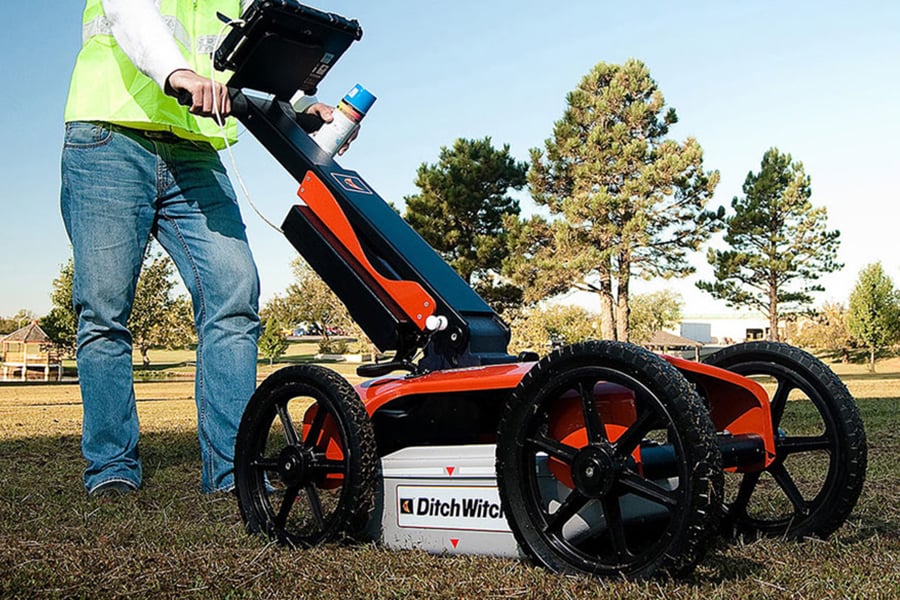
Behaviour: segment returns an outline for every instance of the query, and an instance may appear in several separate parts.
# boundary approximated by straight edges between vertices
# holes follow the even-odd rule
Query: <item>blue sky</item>
[[[900,283],[900,259],[896,250],[900,196],[894,181],[900,169],[900,4],[889,1],[833,2],[718,1],[638,2],[571,1],[566,3],[458,0],[454,2],[321,0],[314,6],[359,19],[365,32],[362,40],[351,48],[320,88],[320,99],[333,103],[358,81],[378,96],[359,137],[340,164],[358,171],[386,199],[400,205],[404,196],[415,193],[415,169],[423,162],[435,162],[440,148],[460,137],[491,137],[496,145],[509,144],[515,157],[527,160],[529,148],[541,146],[565,108],[565,95],[596,62],[620,63],[630,57],[644,61],[681,121],[671,132],[673,138],[696,137],[704,149],[707,168],[722,172],[714,203],[728,206],[749,171],[757,171],[764,151],[774,146],[803,162],[812,179],[813,203],[828,208],[830,228],[841,229],[843,270],[824,279],[827,291],[817,299],[846,302],[861,267],[880,259],[895,283]],[[32,0],[6,4],[7,26],[0,42],[3,79],[0,123],[6,142],[0,149],[0,251],[0,315],[8,316],[25,307],[41,316],[50,308],[51,281],[71,253],[58,209],[62,114],[70,72],[80,44],[81,1]],[[279,223],[294,201],[297,185],[249,135],[243,136],[235,151],[238,167],[258,208],[271,220]],[[263,301],[288,286],[294,249],[243,204],[245,222],[261,273]],[[683,294],[686,315],[726,312],[724,305],[695,290],[691,280],[639,283],[638,292],[669,287]],[[695,260],[700,278],[711,277],[703,256]]]

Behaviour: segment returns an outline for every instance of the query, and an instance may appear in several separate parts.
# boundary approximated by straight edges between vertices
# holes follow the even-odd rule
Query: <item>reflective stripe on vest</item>
[[[219,150],[224,147],[221,130],[212,119],[192,115],[172,97],[166,95],[152,79],[137,70],[115,41],[100,0],[88,0],[85,8],[82,29],[83,44],[73,73],[65,115],[65,121],[103,121],[140,129],[170,131],[183,138],[207,141]],[[222,27],[215,13],[238,16],[241,10],[241,0],[205,0],[199,3],[192,0],[157,0],[163,21],[190,67],[202,76],[210,76],[210,58]],[[234,119],[227,119],[226,132],[230,142],[236,141],[237,127]],[[230,74],[215,72],[216,80],[225,82]]]
[[[214,50],[218,35],[199,36],[196,42],[196,48],[191,49],[191,40],[185,27],[174,16],[164,15],[163,21],[167,29],[174,39],[180,43],[182,47],[197,54],[209,54]],[[113,35],[107,16],[103,15],[95,18],[83,25],[82,34],[83,43],[86,43],[89,38],[96,35]]]

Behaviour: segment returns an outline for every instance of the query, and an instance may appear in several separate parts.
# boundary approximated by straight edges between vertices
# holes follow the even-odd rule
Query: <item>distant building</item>
[[[678,335],[704,344],[719,345],[727,345],[740,342],[763,339],[767,339],[769,330],[769,320],[758,313],[735,313],[728,315],[700,315],[687,317],[682,320],[678,329]]]
[[[649,342],[642,345],[655,352],[660,352],[666,354],[670,354],[674,351],[679,351],[679,355],[685,358],[691,358],[694,360],[699,360],[701,356],[701,352],[702,342],[673,334],[669,332],[661,331],[656,331]]]
[[[48,381],[54,376],[56,380],[61,380],[63,371],[60,354],[53,345],[51,340],[34,320],[29,325],[0,338],[0,364],[2,364],[2,380],[7,381],[12,379],[26,381],[31,373],[34,377]]]

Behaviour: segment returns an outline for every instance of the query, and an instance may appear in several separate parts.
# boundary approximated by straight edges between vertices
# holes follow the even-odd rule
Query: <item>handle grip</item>
[[[177,95],[177,100],[180,105],[187,106],[192,106],[193,102],[192,94],[186,90],[180,90]]]
[[[318,130],[325,122],[317,113],[296,113],[295,119],[298,125],[307,133],[312,133]]]

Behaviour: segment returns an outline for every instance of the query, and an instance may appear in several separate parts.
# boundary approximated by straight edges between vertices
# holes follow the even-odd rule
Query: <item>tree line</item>
[[[678,323],[681,301],[670,293],[654,298],[632,293],[633,278],[685,278],[695,271],[689,260],[720,231],[726,248],[705,250],[715,280],[696,282],[696,286],[733,307],[754,309],[769,318],[769,338],[779,339],[782,320],[797,321],[804,312],[807,332],[822,324],[823,314],[809,316],[814,294],[821,291],[820,276],[843,268],[837,259],[841,232],[828,226],[826,209],[812,204],[812,183],[801,162],[776,148],[765,150],[757,171],[748,171],[740,196],[733,197],[729,208],[710,205],[721,174],[705,167],[702,147],[696,138],[672,139],[671,130],[679,119],[642,62],[632,59],[620,65],[599,62],[566,97],[566,107],[542,147],[531,149],[529,163],[513,159],[508,144],[497,148],[490,139],[460,139],[441,149],[436,164],[422,163],[414,177],[418,193],[405,197],[404,217],[493,308],[513,324],[514,341],[524,344],[588,337],[643,342],[656,330]],[[896,342],[900,333],[897,293],[879,263],[865,269],[845,311],[848,339],[869,351],[872,364],[878,351]],[[295,283],[261,310],[266,322],[261,347],[277,352],[281,344],[267,338],[282,329],[268,324],[269,319],[288,327],[303,321],[318,323],[323,331],[336,324],[363,337],[341,304],[301,259],[295,263]],[[165,311],[187,317],[186,298],[171,297],[171,264],[159,256],[144,266],[156,297],[135,304],[133,329],[138,347],[183,343],[189,333],[145,315]],[[73,332],[73,315],[66,312],[65,269],[54,286],[54,309],[45,319],[58,340]],[[575,289],[590,292],[596,299],[595,311],[548,307],[544,300]],[[522,217],[518,197],[527,192],[536,204],[539,213]]]

